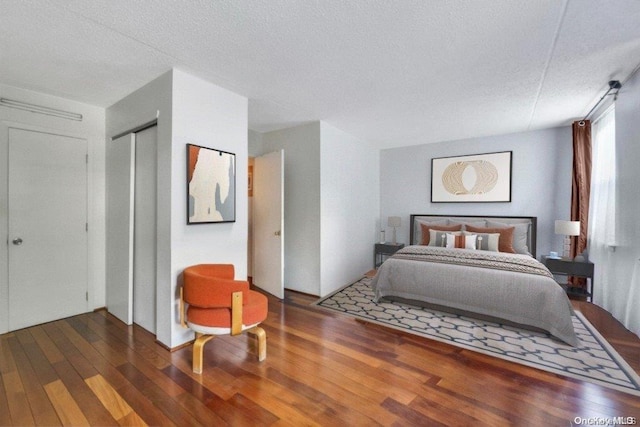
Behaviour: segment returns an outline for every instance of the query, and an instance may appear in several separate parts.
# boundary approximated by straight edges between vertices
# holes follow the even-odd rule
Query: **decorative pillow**
[[[483,220],[482,221],[464,222],[462,224],[463,230],[467,230],[466,226],[479,227],[486,227],[487,225],[487,221]]]
[[[429,231],[429,235],[430,237],[428,246],[434,246],[445,247],[448,241],[447,234],[451,234],[454,236],[463,234],[461,231],[455,231],[451,233],[452,230],[440,230],[431,228]]]
[[[517,253],[513,247],[513,234],[516,227],[500,228],[488,228],[479,227],[467,226],[467,230],[471,232],[478,233],[500,233],[498,248],[500,252]]]
[[[437,220],[430,222],[425,221],[416,219],[414,226],[414,239],[412,244],[427,244],[422,242],[426,239],[428,243],[429,237],[429,232],[423,233],[423,230],[425,226],[428,228],[432,227],[447,226],[449,221],[446,219],[441,220]]]
[[[444,225],[427,226],[425,223],[420,223],[422,239],[421,237],[421,245],[438,246],[436,245],[430,245],[430,230],[445,231],[461,231],[461,225],[446,226]]]
[[[446,248],[460,248],[476,250],[476,235],[466,234],[449,234],[449,232],[446,236]]]
[[[530,226],[530,223],[510,224],[492,221],[488,221],[487,224],[488,227],[497,228],[504,228],[515,227],[513,238],[513,247],[516,253],[530,255],[529,249],[527,245],[527,237]]]
[[[475,249],[489,251],[498,252],[499,245],[499,241],[500,233],[482,233],[472,234],[463,230],[464,234],[468,236],[474,236],[477,238],[475,240],[476,244]]]

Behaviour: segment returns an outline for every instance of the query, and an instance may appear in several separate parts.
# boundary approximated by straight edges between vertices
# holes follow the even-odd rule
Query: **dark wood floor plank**
[[[31,366],[37,377],[40,384],[44,385],[56,380],[57,376],[51,364],[31,334],[28,330],[23,330],[24,334],[16,334],[16,336],[20,342],[25,354],[28,358]],[[23,337],[28,337],[32,339],[23,339]]]
[[[63,360],[54,364],[55,371],[73,399],[77,402],[83,413],[91,425],[115,425],[117,422],[110,414],[91,390],[86,384],[83,377],[79,375],[71,361]]]
[[[12,425],[11,416],[9,406],[7,399],[7,392],[5,388],[3,378],[0,372],[0,426],[7,426]]]
[[[43,327],[34,327],[29,330],[33,337],[35,341],[38,345],[51,365],[64,360],[64,356],[62,353],[53,341],[48,335]]]
[[[152,381],[139,370],[131,364],[125,364],[118,367],[118,370],[148,399],[153,403],[155,407],[164,412],[167,417],[171,417],[171,412],[183,413],[188,407],[187,411],[196,422],[207,425],[217,424],[220,423],[220,419],[206,411],[206,406],[200,400],[183,389],[182,393],[172,396],[168,395],[165,391]],[[188,421],[184,419],[173,419],[174,422],[179,423]],[[195,400],[200,405],[192,404]],[[214,396],[210,392],[206,396]],[[139,414],[146,419],[145,414]],[[169,408],[175,409],[169,412]]]
[[[0,335],[0,374],[16,371],[15,361],[14,360],[8,343],[10,339],[15,338],[15,333],[7,333],[9,334]]]
[[[238,426],[242,425],[253,426],[269,426],[275,424],[279,418],[258,404],[248,399],[238,392],[225,401],[230,406],[234,409],[231,411],[226,407],[222,408],[219,400],[215,400],[206,405],[214,412],[220,414],[221,418],[225,419],[229,425]],[[245,424],[246,420],[249,420],[249,423]],[[220,411],[224,411],[223,415]]]
[[[7,341],[12,354],[29,404],[28,405],[34,420],[37,425],[60,425],[60,420],[45,391],[44,387],[49,381],[41,383],[23,347],[20,343],[18,337],[22,335],[30,337],[30,333],[23,331]],[[31,345],[36,345],[33,341],[28,339],[24,341]],[[53,377],[49,376],[49,379],[55,379],[55,374]],[[45,362],[48,363],[45,357]]]
[[[132,417],[126,410],[118,420],[121,424],[127,420],[139,418],[149,425],[160,425],[164,426],[177,425],[173,420],[177,420],[184,423],[192,423],[194,420],[188,417],[184,417],[176,407],[175,402],[159,388],[153,384],[133,366],[127,363],[119,366],[117,369],[126,377],[132,386],[126,386],[116,390],[112,390],[113,395],[117,394],[116,398],[122,399],[126,404],[122,403],[121,405],[131,407],[136,412],[136,417]]]

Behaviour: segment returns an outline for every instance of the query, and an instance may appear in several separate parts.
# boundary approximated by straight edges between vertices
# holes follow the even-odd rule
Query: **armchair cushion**
[[[243,295],[243,305],[249,298],[249,285],[247,281],[238,281],[206,276],[194,271],[184,270],[184,300],[191,306],[197,306],[203,308],[208,308],[231,307],[231,295],[235,292],[242,291]]]
[[[211,277],[217,277],[223,279],[233,280],[235,276],[234,264],[198,264],[186,268],[185,271],[195,272],[201,275]]]
[[[189,305],[187,312],[188,323],[209,327],[214,327],[229,328],[231,324],[231,308],[204,308],[192,305]],[[243,326],[248,326],[258,324],[266,319],[268,310],[267,296],[255,291],[248,291],[246,299],[243,292],[243,299],[242,322]]]

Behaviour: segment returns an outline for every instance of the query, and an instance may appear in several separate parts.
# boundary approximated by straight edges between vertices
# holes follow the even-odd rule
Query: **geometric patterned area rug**
[[[371,279],[366,277],[314,303],[318,306],[410,333],[554,373],[598,384],[640,396],[640,378],[635,372],[586,319],[578,311],[573,318],[574,328],[580,342],[578,347],[572,347],[544,333],[526,330],[511,326],[391,301],[374,302],[374,293],[370,285]]]

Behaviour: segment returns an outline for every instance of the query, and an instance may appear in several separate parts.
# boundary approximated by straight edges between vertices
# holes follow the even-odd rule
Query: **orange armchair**
[[[244,331],[256,337],[258,344],[258,359],[262,362],[266,357],[266,333],[258,324],[265,320],[268,312],[268,300],[263,294],[250,290],[248,282],[235,280],[234,266],[229,264],[201,264],[186,268],[183,273],[184,284],[180,291],[180,321],[182,326],[192,329],[196,335],[193,350],[193,373],[202,373],[204,345],[216,335],[237,335]]]

